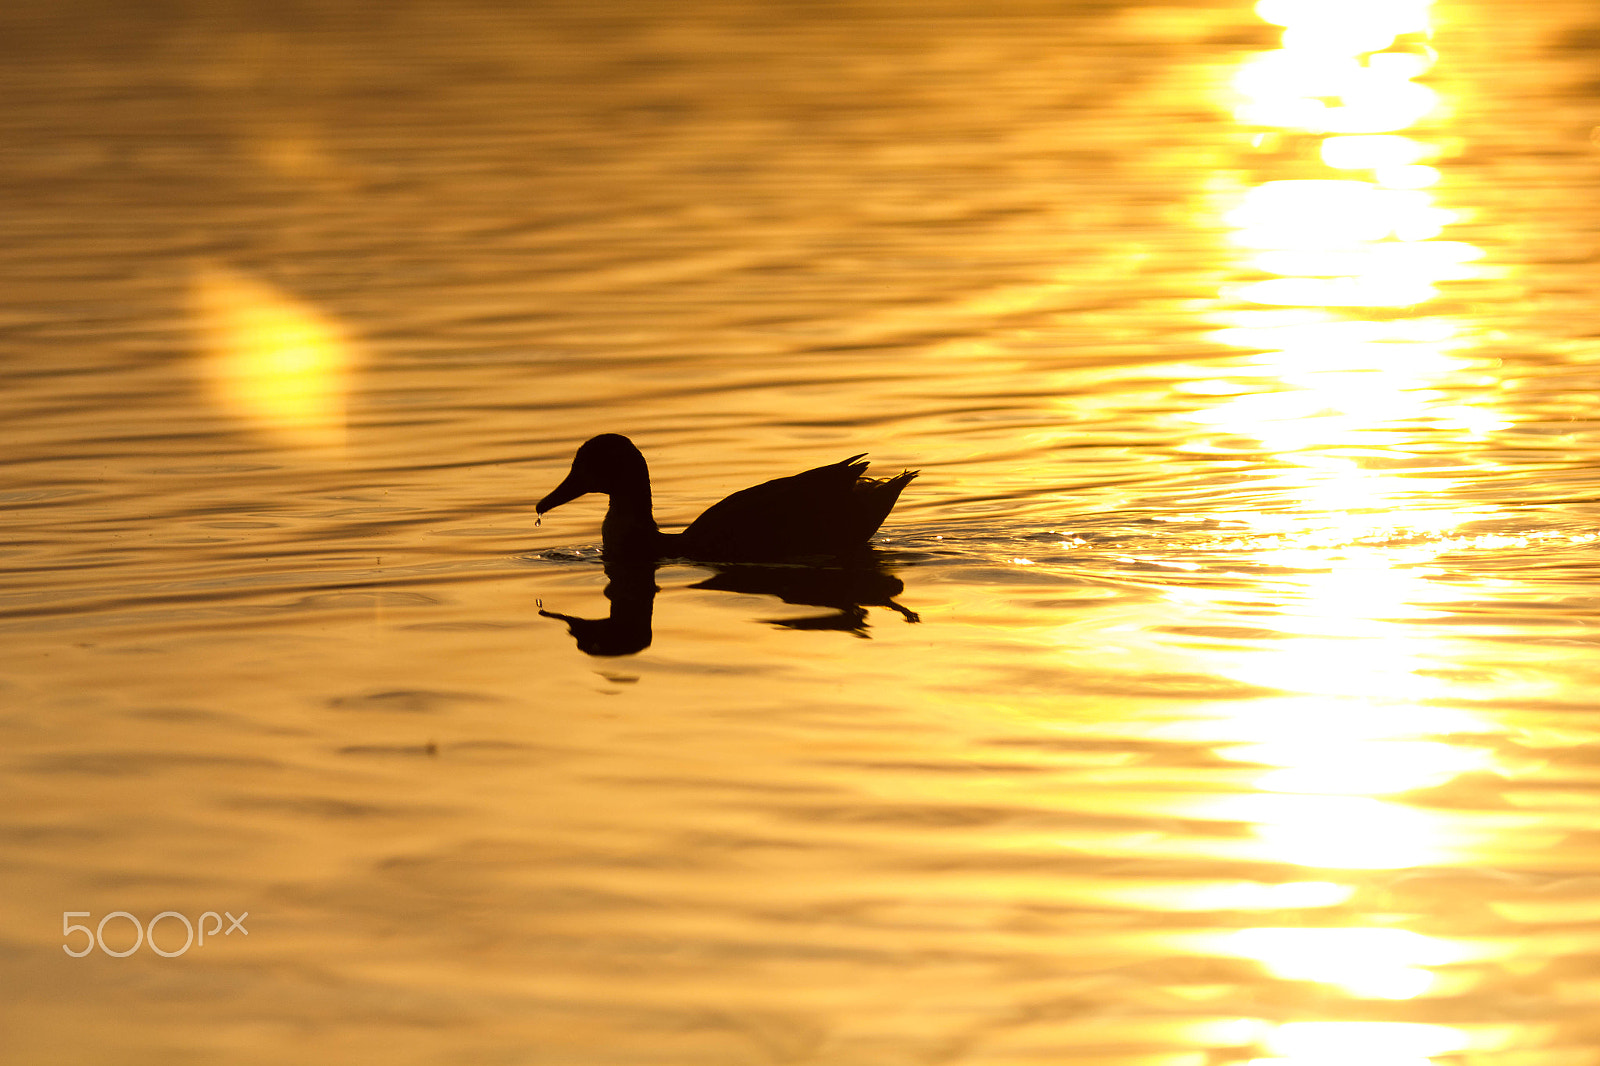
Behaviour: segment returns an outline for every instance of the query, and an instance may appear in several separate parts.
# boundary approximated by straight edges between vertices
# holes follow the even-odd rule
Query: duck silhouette
[[[607,559],[679,558],[720,562],[773,562],[858,555],[869,550],[869,542],[917,471],[907,471],[884,480],[865,477],[864,454],[741,490],[711,506],[680,533],[661,532],[654,518],[648,465],[637,447],[625,436],[608,433],[591,438],[578,449],[567,477],[535,506],[539,515],[591,491],[609,495],[610,503],[602,525],[603,553]]]

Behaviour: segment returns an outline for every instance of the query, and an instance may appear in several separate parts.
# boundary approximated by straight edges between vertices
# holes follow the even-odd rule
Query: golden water
[[[0,13],[4,477],[0,604],[0,1061],[21,1063],[1088,1064],[1095,1066],[1580,1066],[1600,1062],[1600,350],[1596,145],[1600,15],[1582,2],[1180,3],[467,3],[102,5],[90,1]],[[675,564],[608,601],[595,497],[532,516],[584,437],[628,432],[650,457],[665,526],[744,485],[870,450],[878,473],[921,468],[880,540],[890,577],[853,591]],[[586,656],[555,614],[596,620],[615,608],[650,611],[649,646],[630,655]],[[248,918],[173,957],[206,911]],[[131,923],[173,911],[137,949]]]

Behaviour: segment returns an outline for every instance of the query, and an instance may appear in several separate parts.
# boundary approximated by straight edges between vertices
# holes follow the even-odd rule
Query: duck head
[[[541,514],[587,493],[596,492],[610,495],[614,504],[619,502],[618,498],[642,500],[647,510],[650,493],[648,468],[643,456],[631,440],[619,434],[603,434],[586,441],[576,453],[569,474],[555,489],[537,503],[536,512]]]

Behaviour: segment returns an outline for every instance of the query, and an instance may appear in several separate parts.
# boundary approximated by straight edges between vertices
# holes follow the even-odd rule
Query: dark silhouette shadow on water
[[[688,587],[774,597],[791,604],[829,608],[829,613],[793,619],[762,619],[767,623],[797,630],[834,630],[867,637],[867,609],[876,605],[898,612],[908,623],[920,621],[918,615],[893,600],[904,589],[903,581],[888,572],[877,552],[847,562],[826,566],[782,564],[699,564],[715,571],[712,577]],[[590,656],[620,656],[638,653],[652,644],[653,603],[657,592],[654,561],[605,562],[608,583],[604,592],[612,607],[606,618],[586,619],[540,609],[540,615],[565,622],[579,649]]]
[[[900,613],[908,623],[920,621],[918,615],[892,600],[905,589],[902,581],[879,566],[870,564],[853,567],[812,567],[741,564],[716,567],[715,575],[690,587],[704,589],[774,596],[789,604],[832,608],[832,613],[795,619],[762,619],[768,623],[794,629],[847,631],[865,638],[867,607],[882,606]]]
[[[606,562],[604,566],[608,579],[604,594],[611,604],[610,614],[606,618],[586,619],[541,609],[538,614],[565,622],[579,649],[590,656],[622,656],[636,653],[648,647],[653,639],[652,626],[654,597],[659,590],[654,579],[656,564],[652,559],[642,561]]]

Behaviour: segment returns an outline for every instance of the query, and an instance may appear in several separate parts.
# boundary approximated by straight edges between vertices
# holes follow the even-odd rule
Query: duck
[[[866,453],[743,489],[712,505],[680,533],[661,532],[653,515],[650,476],[645,457],[629,438],[620,434],[606,433],[591,438],[578,449],[566,478],[535,506],[538,516],[590,492],[609,495],[609,506],[602,525],[602,551],[606,559],[675,558],[721,562],[784,562],[825,557],[842,558],[869,552],[869,543],[917,470],[882,479],[865,477]]]

